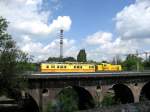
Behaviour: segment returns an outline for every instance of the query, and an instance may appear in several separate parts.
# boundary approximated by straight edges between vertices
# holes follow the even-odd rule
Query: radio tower
[[[60,60],[64,59],[63,58],[63,29],[61,29],[60,32]]]

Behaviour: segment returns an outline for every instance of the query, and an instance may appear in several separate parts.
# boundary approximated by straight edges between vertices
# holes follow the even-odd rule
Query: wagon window
[[[76,68],[76,66],[73,67]]]
[[[59,68],[59,66],[56,67]]]
[[[51,68],[55,68],[55,66],[53,65],[51,65]]]
[[[61,68],[63,68],[62,64],[60,67]]]
[[[46,67],[47,68],[49,68],[48,64]]]
[[[63,67],[66,68],[66,66]]]
[[[82,69],[82,66],[79,67]]]
[[[76,67],[79,68],[79,66]]]

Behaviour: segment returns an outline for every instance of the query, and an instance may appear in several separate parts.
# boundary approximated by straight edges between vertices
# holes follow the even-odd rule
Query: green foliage
[[[104,60],[100,63],[107,63],[109,62]]]
[[[47,106],[45,111],[43,112],[54,112],[53,109],[54,106],[51,101],[50,101]]]
[[[28,55],[19,50],[16,46],[16,44],[14,40],[13,42],[11,35],[10,36],[7,32],[8,22],[6,20],[1,17],[0,18],[0,94],[2,94],[4,93],[9,96],[16,96],[15,91],[19,91],[24,85],[23,82],[25,82],[21,79],[23,79],[21,73],[23,73],[25,69],[24,70],[24,65],[26,62],[27,64],[29,60]]]
[[[50,57],[46,60],[49,62],[59,62],[60,60],[60,58],[58,57]]]
[[[78,110],[78,97],[76,92],[71,88],[66,88],[64,89],[58,94],[57,98],[57,102],[54,104],[53,104],[50,102],[47,107],[46,112],[72,112]]]
[[[143,62],[144,70],[150,70],[150,57],[149,55],[149,59],[148,59]]]
[[[66,89],[62,90],[58,96],[58,103],[60,106],[61,112],[70,112],[74,111],[78,109],[78,97],[76,92],[71,88],[64,88]]]
[[[86,58],[86,54],[85,49],[81,49],[78,54],[77,57],[77,61],[80,62],[86,62],[87,60]]]
[[[61,59],[58,57],[50,57],[46,60],[49,62],[66,62],[67,61],[72,62],[76,61],[76,59],[72,57],[66,57],[62,59]]]
[[[75,62],[77,60],[75,58],[71,57],[65,57],[67,58],[63,58],[63,62],[69,61],[70,62]]]
[[[105,94],[103,101],[102,100],[101,105],[106,107],[109,106],[114,105],[116,103],[114,97],[114,95],[112,94],[107,94],[106,96]]]
[[[126,58],[126,59],[123,63],[123,70],[129,70],[127,71],[136,70],[138,69],[141,70],[143,69],[142,61],[142,58],[140,58],[132,54],[129,54]]]

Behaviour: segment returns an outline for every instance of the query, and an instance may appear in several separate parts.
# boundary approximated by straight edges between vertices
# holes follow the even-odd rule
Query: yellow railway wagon
[[[93,64],[85,64],[81,63],[83,64],[77,63],[42,63],[41,66],[41,72],[95,72],[95,65]]]
[[[96,71],[121,71],[122,69],[121,65],[114,65],[106,63],[101,63],[103,64],[97,65],[96,69],[97,67]]]
[[[111,65],[111,71],[121,71],[122,69],[121,65]]]

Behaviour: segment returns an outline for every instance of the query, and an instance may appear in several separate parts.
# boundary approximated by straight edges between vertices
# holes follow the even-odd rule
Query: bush
[[[76,92],[71,88],[66,88],[64,89],[58,94],[56,103],[54,104],[51,102],[49,103],[47,107],[46,112],[72,112],[78,110],[78,97]]]

